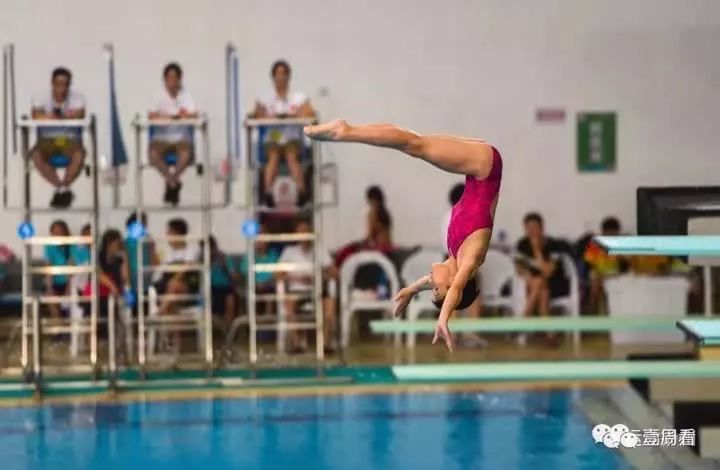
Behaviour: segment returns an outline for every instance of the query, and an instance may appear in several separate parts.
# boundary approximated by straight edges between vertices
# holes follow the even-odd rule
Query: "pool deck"
[[[586,361],[601,362],[617,373],[622,367],[617,360],[625,358],[627,354],[659,351],[657,345],[618,346],[610,344],[606,334],[584,335],[581,350],[576,354],[569,336],[559,344],[551,346],[540,336],[530,339],[527,345],[519,346],[511,336],[487,335],[488,346],[480,348],[460,347],[452,356],[444,348],[432,345],[422,337],[413,353],[382,341],[359,344],[350,348],[345,358],[347,365],[340,364],[336,357],[326,366],[323,378],[317,378],[311,357],[287,356],[289,364],[280,368],[267,362],[253,377],[240,358],[238,366],[216,370],[212,379],[208,380],[203,370],[153,371],[147,373],[147,380],[141,380],[136,370],[126,369],[119,374],[116,390],[108,390],[107,376],[101,376],[99,381],[92,382],[88,375],[52,375],[46,372],[42,399],[48,402],[63,401],[91,401],[137,399],[182,399],[199,396],[247,396],[351,393],[386,393],[438,389],[493,390],[547,388],[622,386],[628,376],[627,372],[604,377],[600,375],[588,376],[585,370]],[[0,406],[17,406],[21,403],[38,404],[32,384],[23,384],[19,377],[0,376]],[[573,370],[557,377],[543,373],[535,361],[541,361],[555,367],[562,361],[572,361]],[[663,345],[660,350],[673,353],[689,353],[692,348],[689,344]],[[473,375],[456,374],[468,368],[472,369]],[[53,355],[59,362],[63,357]],[[398,364],[392,366],[378,364]]]

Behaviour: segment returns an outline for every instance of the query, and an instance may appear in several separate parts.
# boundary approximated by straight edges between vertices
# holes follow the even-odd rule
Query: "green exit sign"
[[[612,112],[583,112],[577,114],[577,156],[578,170],[582,172],[601,172],[614,171],[616,166],[616,114]]]

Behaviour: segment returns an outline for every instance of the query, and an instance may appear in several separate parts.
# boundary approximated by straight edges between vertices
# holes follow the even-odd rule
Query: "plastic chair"
[[[514,304],[512,294],[503,294],[503,290],[509,283],[511,284],[515,275],[515,269],[513,261],[511,257],[501,251],[490,248],[487,253],[484,262],[479,271],[478,282],[480,289],[482,305],[488,307],[508,310],[513,311]]]
[[[80,284],[74,276],[71,281],[72,285],[71,290],[71,296],[69,312],[70,318],[70,351],[71,357],[76,358],[81,350],[86,347],[85,341],[86,335],[80,331],[85,321],[85,311],[79,301]],[[132,308],[124,303],[116,304],[119,313],[116,317],[123,325],[126,350],[128,358],[132,357],[134,349],[134,340],[132,326]],[[98,302],[103,302],[106,300],[99,297]]]
[[[355,312],[363,310],[380,310],[387,316],[393,316],[394,303],[391,296],[398,291],[400,283],[395,267],[387,257],[379,252],[373,251],[362,251],[354,254],[347,258],[342,266],[340,274],[340,304],[341,326],[341,344],[344,349],[349,345],[351,319]],[[367,298],[353,298],[353,281],[360,267],[367,264],[375,264],[381,268],[389,283],[391,295],[387,299]],[[395,343],[399,343],[400,336],[398,332],[394,335]]]
[[[442,262],[445,257],[445,250],[429,248],[422,248],[407,259],[403,265],[401,271],[401,275],[404,285],[408,285],[430,272],[432,264]],[[416,295],[410,303],[407,312],[407,321],[415,321],[425,312],[437,312],[437,307],[433,304],[431,293],[427,290]],[[416,333],[406,333],[406,347],[413,348],[416,343]]]
[[[681,320],[688,312],[688,304],[687,299],[690,283],[686,276],[678,275],[654,276],[623,274],[604,279],[604,287],[607,294],[609,316],[630,314],[639,318],[643,316],[665,316],[670,320]],[[635,344],[681,343],[685,340],[681,330],[667,332],[655,332],[611,331],[610,336],[612,344],[630,343]]]

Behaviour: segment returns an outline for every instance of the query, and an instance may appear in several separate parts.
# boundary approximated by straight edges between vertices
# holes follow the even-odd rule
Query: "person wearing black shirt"
[[[110,297],[122,296],[125,290],[129,288],[129,273],[126,253],[122,235],[118,230],[109,229],[104,232],[100,242],[100,248],[98,254],[99,278],[99,317],[107,318],[108,311],[108,302]],[[88,296],[92,294],[93,288],[92,284],[89,280],[83,290],[84,295]],[[89,304],[84,304],[85,314],[89,314]],[[101,331],[105,334],[104,327]]]
[[[549,315],[550,309],[550,299],[568,294],[569,288],[569,282],[560,259],[561,254],[565,251],[562,242],[545,236],[543,219],[538,213],[529,213],[524,219],[525,236],[516,245],[516,264],[520,275],[525,279],[527,288],[525,308],[523,314],[529,316],[536,312],[543,317]]]

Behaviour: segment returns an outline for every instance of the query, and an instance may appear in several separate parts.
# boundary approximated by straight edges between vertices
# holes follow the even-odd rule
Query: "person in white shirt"
[[[30,157],[41,176],[55,187],[55,192],[50,204],[54,208],[65,208],[70,206],[75,195],[68,189],[81,172],[85,158],[85,150],[82,143],[82,129],[75,127],[51,127],[45,128],[39,127],[37,143],[30,152]],[[84,118],[86,104],[83,95],[70,89],[72,78],[71,72],[62,66],[53,70],[51,78],[51,88],[49,92],[39,93],[32,98],[32,118],[36,120],[45,119],[49,120],[78,119]],[[60,176],[58,168],[52,164],[52,158],[56,155],[62,155],[68,158],[69,162],[65,170],[64,177]]]
[[[179,272],[165,273],[161,280],[155,284],[159,294],[185,294],[197,291],[199,286],[199,275],[195,270],[186,272]],[[167,251],[163,252],[162,261],[165,265],[175,264],[180,265],[200,263],[201,258],[200,247],[194,243],[189,243],[183,239],[170,239],[168,243]],[[188,233],[188,224],[183,218],[175,218],[168,221],[166,234],[170,237],[185,237]],[[160,309],[161,313],[168,313],[177,302],[173,301],[162,301]]]
[[[303,206],[307,200],[307,194],[305,180],[300,162],[300,155],[303,143],[302,126],[270,127],[265,136],[264,146],[267,160],[263,172],[264,201],[270,207],[274,206],[274,201],[272,195],[272,185],[277,175],[280,159],[284,157],[298,192],[298,205]],[[266,96],[257,100],[252,116],[256,118],[265,118],[270,117],[281,118],[304,117],[315,117],[316,113],[306,95],[297,91],[290,91],[289,87],[291,72],[290,64],[283,60],[278,60],[272,65],[271,74],[274,86],[273,91]]]
[[[298,294],[306,294],[312,291],[314,283],[314,275],[310,266],[313,262],[314,250],[313,241],[303,241],[296,244],[286,246],[279,259],[279,263],[288,263],[309,264],[308,269],[294,270],[278,274],[278,278],[287,282],[287,289],[289,293]],[[337,277],[337,271],[328,252],[323,249],[320,261],[323,271],[323,280],[322,303],[324,319],[324,333],[326,348],[326,352],[330,353],[334,352],[334,338],[336,318],[336,298],[329,285],[334,282]],[[300,336],[297,331],[291,330],[289,334],[290,348],[291,352],[301,352],[306,348],[305,338]],[[294,321],[299,303],[297,299],[285,299],[285,306],[288,321]],[[312,232],[312,227],[309,221],[302,219],[296,223],[296,233],[304,234]]]
[[[193,149],[193,127],[179,125],[177,126],[163,126],[151,127],[151,136],[149,150],[149,159],[151,164],[156,167],[166,181],[164,200],[167,204],[177,205],[179,201],[179,195],[182,185],[180,179],[182,174],[192,161]],[[164,88],[155,96],[149,115],[149,119],[183,119],[194,118],[198,116],[195,104],[189,93],[183,88],[182,81],[183,71],[177,63],[168,63],[163,70]],[[173,154],[177,157],[175,163],[167,164],[166,159],[168,154]]]

